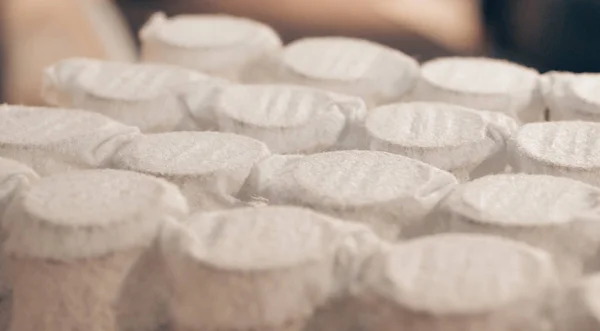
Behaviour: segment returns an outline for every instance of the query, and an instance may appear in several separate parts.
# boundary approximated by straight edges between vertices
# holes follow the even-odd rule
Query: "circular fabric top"
[[[414,311],[437,314],[473,314],[486,313],[527,296],[538,292],[555,282],[555,270],[550,256],[527,245],[493,236],[452,234],[445,234],[420,238],[397,246],[388,256],[385,267],[386,275],[391,281],[391,288],[384,290],[385,295]]]
[[[452,57],[450,58],[442,58],[426,62],[421,69],[423,79],[432,84],[444,89],[467,93],[484,94],[500,94],[534,89],[537,83],[539,74],[534,70],[505,61],[485,58],[476,58]]]
[[[235,134],[214,132],[172,132],[167,133],[144,135],[137,138],[120,150],[115,158],[115,163],[122,168],[158,175],[199,175],[212,173],[219,170],[232,169],[253,164],[269,154],[267,147],[261,142],[251,138]]]
[[[223,15],[180,15],[165,21],[158,31],[157,37],[164,42],[174,46],[186,48],[213,48],[230,47],[254,38],[258,30],[263,29],[262,24],[246,19]]]
[[[457,190],[455,194],[460,194],[464,203],[475,211],[478,216],[475,220],[483,223],[501,226],[543,226],[568,223],[575,220],[578,215],[592,212],[600,199],[600,189],[571,179],[544,175],[508,174],[483,177],[467,183],[462,186],[461,190]],[[462,212],[457,207],[457,212]]]
[[[449,185],[456,182],[455,177],[448,173],[413,159],[385,152],[363,151],[338,151],[309,155],[299,161],[294,173],[295,178],[299,186],[308,194],[307,199],[315,203],[339,206],[356,206],[388,201],[408,196],[416,196],[422,194],[431,189],[430,184],[434,182],[441,183],[433,179],[436,178]]]
[[[221,112],[230,118],[240,122],[259,127],[280,128],[301,126],[313,118],[318,109],[329,106],[331,101],[325,93],[319,91],[306,88],[291,86],[265,85],[250,85],[246,86],[231,86],[224,91],[220,98],[220,106]]]
[[[188,254],[200,262],[209,264],[215,267],[230,270],[256,271],[294,267],[298,267],[305,263],[322,260],[330,257],[333,252],[333,245],[336,233],[330,223],[330,218],[307,209],[291,207],[275,207],[246,208],[220,212],[198,214],[187,221],[195,239],[183,247],[183,253]]]
[[[537,162],[544,163],[551,166],[557,166],[571,168],[578,168],[587,169],[600,167],[600,125],[599,123],[572,121],[566,121],[564,122],[553,122],[533,123],[525,125],[520,129],[516,135],[516,143],[521,152]]]
[[[383,141],[407,147],[422,148],[440,148],[475,143],[485,139],[487,125],[483,118],[476,113],[459,106],[435,103],[415,102],[389,105],[377,108],[371,111],[368,116],[365,124],[367,129],[372,136]]]
[[[178,67],[165,65],[118,63],[113,62],[99,62],[82,69],[78,76],[78,82],[85,91],[97,97],[114,100],[133,101],[153,99],[162,96],[168,97],[170,93],[175,92],[175,88],[180,88],[199,80],[208,80],[208,77],[198,73]]]
[[[371,69],[376,62],[384,55],[387,49],[380,45],[370,42],[358,39],[335,37],[322,37],[320,38],[305,38],[292,43],[285,48],[283,57],[286,65],[299,74],[315,79],[349,81],[360,79],[364,77]]]

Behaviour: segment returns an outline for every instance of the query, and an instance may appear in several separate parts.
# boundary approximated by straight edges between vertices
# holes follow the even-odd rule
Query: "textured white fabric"
[[[509,162],[515,172],[542,174],[573,178],[596,186],[600,186],[600,133],[600,123],[576,121],[558,121],[560,122],[533,123],[522,126],[509,143]]]
[[[528,328],[530,322],[538,316],[527,316],[532,309],[526,305],[530,300],[557,284],[556,270],[550,257],[544,252],[520,243],[492,236],[449,234],[425,237],[397,245],[392,249],[384,252],[380,260],[364,277],[362,290],[357,294],[364,302],[364,307],[369,307],[368,313],[374,314],[369,319],[369,329],[387,331],[402,329],[408,326],[410,331],[519,330],[548,330],[543,319],[537,320],[536,328]]]
[[[419,71],[419,65],[414,59],[396,50],[366,40],[338,37],[316,37],[300,39],[286,46],[280,58],[274,61],[273,68],[269,76],[263,77],[263,80],[311,86],[335,92],[362,97],[369,106],[373,106],[398,101],[412,88],[418,79]]]
[[[262,197],[272,204],[291,204],[309,207],[339,218],[364,223],[372,227],[376,233],[387,239],[397,239],[403,226],[419,221],[433,208],[435,204],[457,184],[457,179],[451,174],[416,160],[402,156],[384,152],[353,150],[321,153],[305,156],[274,156],[263,161],[254,168],[246,186],[245,195]]]
[[[575,294],[580,298],[583,305],[578,307],[568,306],[563,306],[564,312],[565,311],[570,311],[570,317],[575,317],[576,321],[568,321],[569,323],[565,323],[564,327],[557,331],[567,331],[569,327],[576,325],[578,330],[587,331],[597,330],[600,325],[600,274],[597,274],[584,280],[578,287],[574,289]]]
[[[20,194],[27,191],[32,184],[39,179],[39,176],[30,168],[25,165],[10,159],[0,158],[0,225],[4,222],[11,222],[8,220],[4,220],[3,216],[9,205]],[[10,300],[8,297],[10,286],[5,276],[4,258],[3,254],[0,258],[0,303],[0,330],[5,330],[2,326],[4,322],[4,317],[7,311],[3,300]],[[2,243],[5,236],[2,233]]]
[[[421,69],[421,77],[418,84],[411,94],[410,99],[417,101],[435,101],[456,104],[476,109],[500,112],[525,122],[543,121],[545,108],[539,87],[539,73],[534,70],[505,61],[485,58],[471,58],[451,57],[437,59],[424,63]]]
[[[237,206],[240,202],[236,197],[255,163],[269,156],[270,152],[264,144],[254,139],[229,133],[209,132],[173,132],[140,136],[124,147],[114,156],[113,164],[116,168],[140,172],[164,178],[176,184],[188,199],[191,209],[196,210],[212,210]]]
[[[225,88],[230,85],[230,82],[223,79],[213,78],[213,79],[192,84],[186,91],[181,98],[184,107],[187,111],[185,112],[186,116],[178,127],[176,131],[216,131],[218,128],[218,118],[216,113],[219,99]]]
[[[369,146],[371,150],[383,151],[407,156],[427,163],[452,173],[464,181],[472,178],[504,171],[507,165],[506,146],[508,140],[518,127],[516,121],[509,117],[499,113],[477,111],[460,106],[440,103],[417,102],[395,104],[379,107],[369,112],[365,124],[369,137]]]
[[[280,38],[272,28],[259,22],[244,18],[222,15],[183,15],[167,18],[164,13],[155,13],[140,31],[140,36],[142,43],[142,60],[148,62],[161,62],[179,65],[236,81],[240,78],[244,70],[262,61],[280,50],[282,46]]]
[[[172,301],[172,311],[176,328],[183,330],[278,330],[286,325],[304,323],[312,314],[314,309],[324,304],[335,289],[335,275],[332,271],[335,264],[338,241],[342,238],[329,217],[304,209],[289,207],[262,207],[258,208],[245,208],[229,211],[194,214],[184,225],[174,224],[163,232],[161,243],[170,268],[174,297]]]
[[[59,260],[70,260],[82,258],[92,258],[149,244],[155,236],[162,222],[168,218],[180,218],[187,213],[187,202],[176,187],[163,180],[134,172],[105,169],[75,171],[44,177],[35,182],[20,200],[12,204],[6,212],[3,227],[8,235],[3,250],[12,255],[35,258]]]
[[[137,128],[124,125],[101,115],[90,112],[51,108],[16,106],[0,105],[0,157],[7,157],[23,163],[29,166],[42,176],[76,169],[105,168],[116,150],[140,133]]]
[[[10,330],[34,331],[42,329],[50,331],[71,330],[129,330],[152,331],[166,323],[166,291],[159,256],[153,250],[153,244],[164,222],[184,218],[188,213],[187,203],[176,187],[163,180],[137,173],[107,169],[76,171],[45,177],[37,181],[31,188],[9,207],[3,225],[3,231],[7,237],[3,248],[7,255],[6,266],[13,292],[13,312]]]
[[[217,109],[218,126],[220,131],[242,134],[265,142],[272,152],[284,154],[297,153],[311,153],[343,148],[358,149],[365,145],[363,123],[367,111],[365,103],[361,99],[303,87],[280,85],[236,85],[225,89],[220,98]]]
[[[600,121],[600,99],[597,94],[597,91],[600,86],[600,74],[577,74],[562,72],[550,72],[543,75],[541,81],[541,88],[546,104],[549,109],[550,120],[556,121],[569,120]]]
[[[4,213],[11,202],[16,195],[29,187],[33,183],[40,177],[31,168],[14,160],[0,157],[0,223],[2,222]]]
[[[266,204],[270,204],[283,203],[287,201],[297,201],[296,196],[295,179],[293,175],[295,169],[299,161],[306,157],[303,155],[273,155],[259,162],[254,166],[240,192],[240,199],[248,201],[260,201]]]
[[[43,96],[47,103],[61,107],[83,109],[99,113],[125,124],[139,127],[142,132],[165,132],[177,130],[185,121],[190,121],[186,94],[199,95],[205,93],[213,93],[213,89],[220,83],[216,80],[191,70],[167,65],[122,63],[80,58],[73,58],[61,61],[45,70],[43,92]]]
[[[548,252],[553,256],[563,279],[572,280],[579,278],[584,272],[591,272],[600,267],[598,262],[600,247],[600,225],[597,221],[600,217],[600,189],[572,179],[542,175],[514,174],[506,174],[484,177],[459,186],[441,202],[427,218],[404,232],[407,237],[412,237],[440,233],[478,233],[494,235],[525,242]]]

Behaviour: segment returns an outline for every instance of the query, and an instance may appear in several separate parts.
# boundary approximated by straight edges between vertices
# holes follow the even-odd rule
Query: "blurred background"
[[[277,30],[286,42],[305,36],[333,35],[365,38],[397,48],[421,61],[448,55],[481,55],[508,59],[536,68],[541,71],[556,70],[580,72],[600,72],[600,0],[0,0],[0,101],[16,104],[41,105],[39,94],[41,74],[43,68],[63,58],[81,56],[127,61],[135,58],[138,44],[137,31],[153,12],[164,11],[168,16],[184,13],[225,13],[252,18],[269,24]]]

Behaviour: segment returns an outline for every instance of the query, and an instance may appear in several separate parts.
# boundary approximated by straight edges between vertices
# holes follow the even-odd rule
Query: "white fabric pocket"
[[[479,110],[495,111],[508,115],[525,123],[544,120],[544,113],[545,107],[539,85],[539,73],[535,70],[505,61],[485,58],[451,57],[437,59],[424,63],[421,69],[421,76],[418,84],[408,99],[415,101],[434,101],[455,104]]]
[[[244,208],[228,211],[194,214],[182,225],[175,224],[169,229],[164,229],[161,242],[163,251],[169,264],[171,284],[174,289],[171,310],[173,314],[174,325],[177,330],[244,330],[261,329],[277,331],[301,330],[315,310],[326,303],[336,288],[336,275],[333,271],[336,261],[337,248],[344,237],[343,233],[331,218],[306,209],[287,207],[261,207],[257,208]]]
[[[556,269],[549,255],[542,251],[517,242],[492,236],[456,234],[444,234],[415,239],[383,251],[376,263],[371,263],[371,269],[364,273],[360,288],[355,295],[361,303],[362,313],[359,319],[365,329],[388,331],[401,329],[409,325],[411,331],[515,330],[521,329],[540,331],[547,330],[547,322],[541,312],[541,305],[531,306],[532,302],[557,284]]]
[[[272,152],[281,154],[310,153],[346,148],[353,149],[364,147],[364,130],[362,126],[367,110],[363,101],[359,98],[346,96],[308,88],[282,85],[238,85],[226,88],[220,97],[217,109],[217,119],[219,130],[245,135],[265,142]]]
[[[287,45],[280,56],[272,61],[274,66],[270,76],[266,80],[270,82],[282,82],[319,88],[334,92],[361,97],[369,107],[400,101],[405,94],[411,90],[417,81],[419,74],[419,65],[414,59],[397,50],[369,41],[360,39],[336,37],[314,37],[297,40]]]
[[[114,153],[121,147],[139,134],[139,128],[124,125],[111,119],[95,113],[83,111],[52,108],[13,106],[0,106],[0,157],[7,157],[23,163],[34,169],[41,176],[78,169],[102,168],[107,167]]]
[[[555,176],[566,177],[582,181],[600,187],[600,147],[598,138],[600,134],[600,123],[573,121],[561,121],[559,122],[533,123],[522,126],[509,142],[509,162],[514,171],[535,174],[545,174]]]
[[[163,180],[132,172],[105,169],[77,171],[45,177],[39,180],[8,209],[2,231],[5,236],[6,270],[13,288],[13,311],[10,330],[38,330],[43,323],[45,330],[89,330],[94,329],[113,330],[116,325],[128,330],[154,331],[166,323],[165,305],[167,300],[162,267],[153,245],[164,222],[183,219],[188,211],[187,202],[175,186]]]
[[[255,164],[270,155],[268,148],[261,142],[251,138],[228,133],[210,132],[175,132],[140,136],[119,150],[113,159],[113,166],[117,168],[144,173],[164,178],[178,185],[181,190],[188,200],[192,210],[207,210],[224,209],[239,206],[243,203],[238,200],[238,194]]]
[[[600,86],[600,75],[588,73],[584,74],[578,74],[562,72],[550,72],[542,75],[541,86],[544,99],[549,109],[550,120],[554,121],[575,120],[591,121],[596,122],[600,121],[600,99],[597,94],[597,91]]]
[[[140,31],[140,37],[142,44],[141,58],[145,62],[167,63],[189,68],[234,81],[239,81],[244,71],[280,50],[282,46],[282,42],[277,34],[271,27],[253,20],[225,15],[182,15],[169,18],[163,13],[155,13]]]
[[[174,66],[154,64],[137,64],[112,62],[88,59],[75,58],[62,61],[45,70],[43,95],[47,103],[61,107],[83,109],[99,113],[125,124],[138,127],[143,132],[150,133],[174,131],[183,128],[195,128],[194,122],[189,113],[191,110],[200,111],[200,107],[211,107],[203,100],[195,101],[192,110],[187,98],[188,94],[200,95],[214,93],[214,88],[220,85],[221,81],[193,71]]]
[[[445,198],[424,221],[405,231],[407,238],[440,233],[479,233],[499,236],[523,242],[543,250],[552,255],[562,279],[566,281],[578,280],[584,274],[599,271],[598,256],[600,249],[600,229],[596,220],[600,217],[600,189],[572,179],[542,175],[514,174],[505,174],[484,177],[461,185]]]
[[[256,165],[246,185],[246,196],[260,197],[270,204],[289,204],[308,207],[341,219],[367,224],[373,228],[377,234],[387,239],[396,240],[401,234],[402,228],[413,222],[419,222],[457,183],[457,179],[449,173],[419,161],[395,154],[371,151],[336,151],[303,156],[273,156]]]
[[[421,102],[413,102],[388,105],[377,108],[369,112],[365,124],[368,133],[370,149],[398,154],[413,158],[450,172],[463,181],[489,174],[504,172],[507,165],[506,148],[507,142],[518,127],[517,121],[507,116],[499,113],[474,110],[450,104]]]

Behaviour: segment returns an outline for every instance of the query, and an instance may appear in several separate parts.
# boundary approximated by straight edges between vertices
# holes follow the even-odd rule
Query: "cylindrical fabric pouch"
[[[539,73],[535,70],[505,61],[485,58],[450,57],[432,60],[423,64],[421,70],[421,77],[418,84],[411,94],[410,99],[416,101],[435,101],[460,105],[476,109],[500,112],[526,123],[530,122],[543,121],[545,107],[539,86]]]
[[[85,330],[108,331],[153,331],[167,323],[166,304],[167,287],[163,280],[165,275],[154,245],[159,231],[166,221],[180,220],[187,215],[187,203],[176,187],[160,179],[132,172],[105,169],[76,171],[44,177],[38,181],[8,209],[2,229],[6,237],[4,248],[7,274],[13,287],[13,310],[10,331],[45,331]]]
[[[191,70],[169,65],[122,63],[79,58],[64,60],[45,70],[43,95],[47,103],[59,107],[83,109],[99,113],[125,124],[138,127],[143,132],[167,132],[177,130],[190,116],[185,99],[186,93],[201,94],[211,92],[220,81]]]
[[[5,223],[4,215],[8,207],[19,194],[23,194],[39,177],[33,170],[25,165],[10,159],[0,157],[0,224]],[[3,331],[7,330],[9,325],[12,303],[12,295],[11,291],[12,287],[5,275],[5,271],[4,254],[0,253],[0,330]],[[5,238],[1,238],[2,242]]]
[[[325,305],[336,287],[335,267],[337,247],[344,236],[339,234],[329,217],[304,209],[289,207],[260,207],[194,214],[183,224],[175,224],[163,232],[161,244],[168,263],[173,294],[171,305],[174,326],[173,331],[254,330],[285,331],[302,331],[317,307]]]
[[[52,108],[2,105],[0,109],[0,157],[5,157],[13,159],[25,164],[42,176],[73,170],[107,167],[113,154],[123,145],[139,134],[139,129],[119,123],[111,119],[95,113],[83,111]]]
[[[245,188],[246,195],[261,197],[271,204],[290,204],[308,207],[341,219],[367,224],[373,228],[376,233],[386,239],[395,240],[400,235],[404,226],[414,222],[418,222],[458,183],[456,177],[449,173],[414,159],[385,152],[352,150],[320,153],[305,156],[275,156],[260,163],[254,168]]]
[[[272,152],[281,154],[304,153],[311,153],[344,148],[357,149],[365,147],[363,122],[367,112],[366,105],[360,98],[347,96],[299,86],[273,85],[238,85],[226,88],[221,95],[217,109],[218,126],[220,131],[242,134],[265,142]]]
[[[363,98],[369,107],[400,101],[415,85],[419,76],[419,66],[418,62],[404,53],[380,44],[361,39],[341,37],[311,37],[298,40],[287,45],[272,69],[272,76],[264,79],[273,82],[283,82],[300,85],[304,85]]]
[[[504,172],[507,165],[506,145],[508,140],[518,127],[516,121],[504,114],[479,111],[451,104],[420,102],[408,102],[379,107],[369,112],[365,124],[369,139],[371,150],[383,151],[402,155],[416,159],[453,173],[459,180],[464,181],[485,175]]]
[[[281,50],[282,44],[280,38],[272,28],[259,22],[245,18],[216,14],[192,15],[179,15],[168,19],[164,13],[155,13],[148,21],[139,33],[142,44],[141,58],[145,62],[158,62],[178,65],[235,81],[239,81],[244,71],[254,65],[262,65],[262,62]]]
[[[529,306],[532,301],[557,285],[556,269],[549,255],[542,251],[524,244],[494,236],[447,234],[426,237],[406,242],[383,252],[378,260],[357,284],[356,294],[364,308],[357,330],[402,331],[452,331],[479,330],[500,331],[515,330],[544,331],[549,329],[539,307]]]
[[[215,132],[173,132],[159,134],[143,135],[138,137],[117,152],[113,160],[113,166],[119,169],[134,171],[164,178],[178,185],[184,195],[187,199],[192,210],[205,211],[239,207],[241,203],[237,198],[239,192],[255,164],[271,154],[265,144],[257,140],[236,134]]]
[[[600,271],[600,224],[598,220],[600,216],[600,189],[572,179],[542,175],[514,174],[504,174],[484,177],[459,186],[441,202],[425,220],[404,231],[406,237],[416,237],[440,233],[479,233],[500,236],[523,242],[547,251],[554,259],[563,280],[570,281],[578,279],[585,273]]]
[[[509,142],[508,147],[509,163],[515,172],[535,174],[545,174],[555,176],[571,178],[591,184],[595,186],[600,186],[600,144],[598,144],[600,135],[600,123],[577,121],[560,121],[558,122],[532,123],[522,126]]]
[[[600,86],[600,75],[592,73],[578,74],[563,72],[550,72],[543,75],[541,79],[541,90],[546,104],[549,109],[549,116],[551,121],[580,120],[598,122],[600,121],[600,98],[597,94],[597,91]]]

